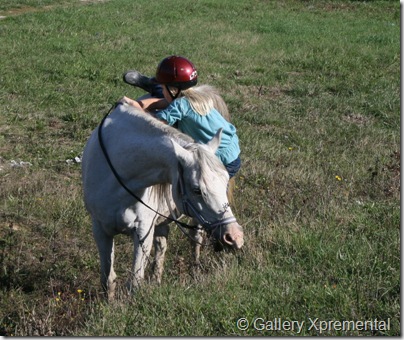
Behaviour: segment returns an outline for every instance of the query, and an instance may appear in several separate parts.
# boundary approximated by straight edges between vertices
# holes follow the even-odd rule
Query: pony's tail
[[[234,203],[234,197],[235,181],[235,177],[232,177],[229,181],[227,193],[227,197],[230,205],[233,205]]]

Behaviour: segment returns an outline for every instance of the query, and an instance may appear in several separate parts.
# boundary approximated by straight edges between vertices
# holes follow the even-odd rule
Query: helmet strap
[[[165,85],[165,86],[167,90],[167,91],[172,99],[173,100],[177,99],[181,92],[181,91],[178,87],[177,90],[178,90],[174,96],[170,90],[168,85]]]

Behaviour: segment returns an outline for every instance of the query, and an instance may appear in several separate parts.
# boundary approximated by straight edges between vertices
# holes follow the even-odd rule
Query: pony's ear
[[[190,152],[185,149],[180,145],[176,142],[172,140],[173,148],[174,146],[174,151],[180,163],[184,166],[192,164],[193,159],[190,153]]]
[[[206,144],[212,151],[214,153],[216,152],[221,142],[221,137],[223,129],[221,128],[220,128],[209,142]]]

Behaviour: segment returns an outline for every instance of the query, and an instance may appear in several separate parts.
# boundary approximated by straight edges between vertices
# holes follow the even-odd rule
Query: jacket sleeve
[[[174,125],[177,121],[181,121],[184,118],[186,110],[183,108],[182,101],[180,100],[174,100],[168,107],[156,113],[156,117],[159,119],[164,120],[171,126]]]

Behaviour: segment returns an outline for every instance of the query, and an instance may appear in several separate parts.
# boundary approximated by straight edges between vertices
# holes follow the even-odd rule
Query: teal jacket
[[[165,120],[171,126],[178,122],[178,129],[182,132],[190,136],[196,141],[204,144],[211,140],[218,130],[222,128],[223,130],[221,139],[221,143],[216,153],[216,154],[225,166],[235,160],[240,154],[239,140],[236,133],[236,129],[233,125],[226,121],[220,113],[216,109],[212,109],[207,115],[203,116],[193,110],[187,98],[183,97],[173,101],[167,108],[157,112],[156,117],[159,119]]]

